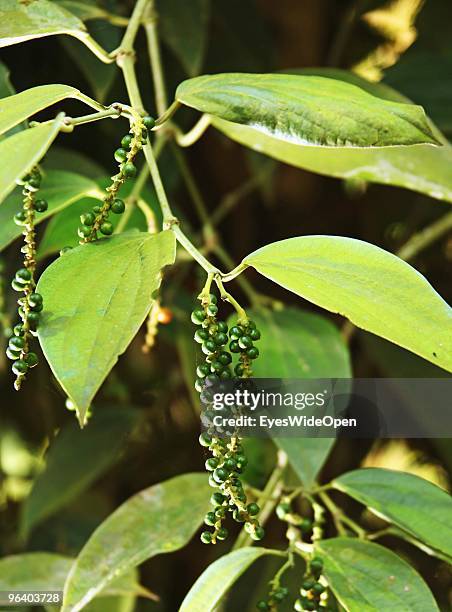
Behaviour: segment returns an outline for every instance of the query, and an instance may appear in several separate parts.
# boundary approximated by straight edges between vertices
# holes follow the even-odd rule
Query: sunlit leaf
[[[430,547],[442,552],[452,559],[452,527],[449,519],[452,514],[452,500],[449,494],[440,488],[424,479],[411,474],[379,468],[367,468],[349,472],[333,480],[333,487],[347,494],[364,504],[379,516],[399,526],[405,531]]]
[[[200,111],[227,121],[247,126],[258,134],[262,133],[277,141],[297,146],[324,147],[381,147],[438,142],[431,129],[422,108],[411,104],[402,104],[376,97],[350,83],[325,77],[282,74],[248,74],[233,73],[198,77],[182,82],[176,90],[176,100]]]
[[[97,528],[79,554],[67,578],[64,590],[63,612],[78,612],[115,578],[137,566],[146,560],[159,554],[172,552],[187,544],[198,528],[207,509],[210,489],[204,474],[184,474],[148,488],[128,499]]]
[[[268,278],[319,306],[347,317],[357,326],[389,340],[421,356],[448,371],[452,371],[452,309],[438,294],[423,276],[408,264],[394,255],[375,246],[359,240],[335,236],[305,236],[280,241],[263,247],[246,257],[243,263],[254,268]]]
[[[315,550],[324,559],[324,572],[334,594],[347,612],[379,612],[383,610],[393,610],[399,612],[438,612],[439,609],[429,589],[419,574],[405,561],[389,550],[377,544],[349,538],[341,537],[317,542]]]
[[[39,338],[44,354],[60,384],[78,408],[79,422],[84,425],[86,412],[95,394],[119,357],[125,350],[143,322],[152,305],[155,293],[161,283],[161,271],[164,266],[173,263],[175,255],[175,239],[171,230],[154,235],[138,232],[124,234],[85,244],[75,248],[59,258],[45,270],[38,283],[37,290],[43,295],[46,306],[42,322],[39,328]]]

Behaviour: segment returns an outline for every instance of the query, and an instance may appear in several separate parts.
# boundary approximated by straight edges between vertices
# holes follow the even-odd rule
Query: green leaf
[[[67,576],[75,560],[73,559],[53,553],[43,552],[33,552],[9,556],[0,559],[0,590],[5,591],[21,590],[26,591],[36,591],[42,590],[44,585],[47,590],[62,591]],[[149,593],[137,583],[135,571],[128,571],[109,585],[100,595],[109,596],[123,594],[145,594]]]
[[[89,198],[83,198],[63,210],[52,218],[46,228],[42,239],[39,245],[37,256],[40,259],[59,252],[64,246],[77,246],[79,242],[79,238],[77,234],[77,229],[80,224],[80,215],[87,212],[97,203]],[[144,232],[147,229],[146,224],[146,220],[140,209],[134,207],[128,220],[125,229],[130,229],[134,228]],[[110,220],[115,229],[121,219],[121,215],[111,215]]]
[[[221,557],[211,564],[207,568],[196,581],[182,602],[179,612],[193,612],[197,611],[210,612],[215,609],[221,599],[242,574],[256,561],[264,556],[271,555],[278,556],[283,554],[278,551],[262,548],[252,548],[250,547],[237,550]]]
[[[243,264],[251,266],[268,278],[319,306],[348,318],[357,326],[389,340],[421,356],[448,371],[452,371],[452,309],[434,290],[425,278],[407,263],[378,247],[356,239],[334,236],[305,236],[279,241],[259,249],[243,259]]]
[[[347,494],[364,504],[379,516],[397,525],[430,547],[445,554],[452,559],[452,528],[450,520],[452,513],[452,500],[449,494],[435,485],[417,476],[407,473],[379,468],[368,468],[357,470],[344,474],[332,482],[333,487]]]
[[[278,74],[246,74],[233,73],[198,77],[179,84],[175,98],[180,102],[215,117],[249,127],[258,134],[263,133],[275,140],[300,146],[337,147],[384,147],[398,145],[411,145],[424,143],[439,144],[430,127],[422,108],[414,105],[393,102],[376,97],[349,83],[324,77]]]
[[[137,423],[139,411],[129,408],[116,408],[102,411],[94,415],[87,430],[82,432],[76,423],[72,422],[62,429],[51,443],[45,458],[47,467],[36,478],[32,489],[22,508],[21,531],[26,535],[35,525],[65,506],[85,490],[104,472],[117,461],[125,440]]]
[[[172,552],[184,546],[192,537],[202,521],[207,508],[210,488],[204,474],[184,474],[148,488],[130,498],[118,508],[97,528],[79,554],[66,581],[64,589],[64,600],[62,612],[80,610],[115,578],[135,567],[146,560],[159,554]]]
[[[62,256],[46,269],[39,281],[37,289],[44,297],[45,311],[38,335],[44,353],[56,378],[77,407],[80,424],[84,424],[87,410],[95,394],[121,354],[125,351],[149,312],[161,280],[161,268],[174,262],[175,252],[175,237],[170,230],[152,236],[146,233],[133,232],[81,245]]]
[[[26,3],[19,0],[2,0],[0,11],[0,48],[36,38],[59,34],[67,34],[79,37],[86,33],[85,25],[75,16],[63,8],[48,0],[35,0]]]
[[[0,141],[0,203],[14,188],[16,184],[16,180],[27,174],[33,167],[45,154],[47,150],[58,134],[62,123],[62,116],[58,116],[52,123],[40,125],[36,127],[22,131]]]
[[[399,612],[434,612],[439,610],[432,594],[420,575],[405,561],[389,550],[377,544],[349,538],[341,537],[321,541],[316,544],[315,551],[324,559],[324,571],[333,592],[343,607],[349,612],[380,612],[384,610],[393,610]]]
[[[2,62],[0,62],[0,98],[2,99],[8,96],[15,94],[15,90],[11,83],[10,78],[10,72],[8,67]]]
[[[250,316],[256,323],[262,334],[259,344],[260,356],[253,364],[254,375],[259,378],[296,378],[300,379],[333,378],[350,378],[352,374],[348,349],[336,327],[323,317],[291,307],[278,311],[251,311]],[[287,453],[290,462],[297,475],[305,486],[309,487],[313,484],[329,453],[335,442],[335,438],[291,438],[274,438],[275,443]]]
[[[69,86],[56,84],[54,85],[44,85],[32,88],[17,94],[9,96],[0,100],[0,135],[11,128],[45,108],[62,100],[70,97],[75,98],[79,97],[80,93],[77,89]]]
[[[36,215],[35,226],[49,217],[69,206],[84,196],[97,194],[102,195],[95,182],[75,173],[52,170],[46,173],[43,179],[39,195],[48,201],[49,206],[46,212]],[[22,234],[22,229],[14,223],[13,216],[22,209],[22,198],[21,191],[19,188],[0,205],[0,251]],[[77,221],[72,231],[76,234],[78,225]]]
[[[243,145],[288,164],[324,175],[347,179],[358,179],[371,182],[393,185],[423,193],[433,198],[452,202],[452,174],[450,170],[452,163],[452,146],[444,142],[443,146],[418,145],[414,147],[358,148],[335,147],[337,148],[303,146],[280,140],[248,126],[226,121],[214,116],[212,122],[214,126],[228,137]],[[334,78],[355,82],[375,95],[387,99],[399,100],[403,98],[393,90],[380,84],[372,84],[345,71],[335,71]],[[314,69],[320,75],[333,76],[330,69]],[[310,69],[306,74],[313,74]]]
[[[180,62],[188,75],[193,76],[199,73],[207,46],[208,23],[210,12],[210,0],[192,0],[188,2],[184,0],[157,0],[157,9],[160,19],[159,24],[163,40],[173,52]]]

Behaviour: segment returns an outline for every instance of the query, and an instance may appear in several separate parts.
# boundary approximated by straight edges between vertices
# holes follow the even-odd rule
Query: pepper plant
[[[426,277],[408,262],[452,229],[450,212],[421,229],[396,253],[351,236],[289,232],[261,243],[234,266],[228,241],[216,228],[242,196],[235,194],[210,211],[184,150],[205,143],[215,164],[218,135],[245,148],[257,169],[278,162],[344,180],[352,192],[374,182],[403,188],[452,203],[452,146],[422,108],[391,88],[338,69],[305,69],[262,73],[217,71],[199,76],[209,13],[209,1],[138,0],[129,13],[113,3],[0,0],[1,46],[41,44],[44,59],[56,34],[85,77],[89,93],[66,83],[66,73],[51,76],[58,84],[36,83],[16,94],[4,66],[1,71],[0,128],[0,246],[8,255],[1,271],[1,318],[16,391],[38,394],[50,385],[62,414],[69,408],[78,426],[48,417],[46,462],[23,494],[17,520],[18,540],[7,539],[0,562],[0,590],[63,590],[63,611],[121,606],[197,612],[218,609],[387,611],[431,611],[448,608],[444,588],[428,584],[423,575],[441,567],[449,577],[452,554],[451,501],[447,491],[412,473],[377,467],[322,471],[336,440],[325,438],[243,439],[236,433],[219,438],[201,410],[210,385],[223,380],[257,377],[352,378],[349,340],[358,328],[405,349],[439,376],[452,372],[452,310]],[[180,373],[164,343],[179,353],[196,418],[184,434],[195,466],[205,465],[206,471],[185,472],[193,461],[183,458],[177,470],[162,469],[166,479],[141,490],[133,485],[72,548],[50,543],[41,548],[32,537],[61,510],[83,499],[90,485],[115,462],[126,434],[143,444],[156,421],[149,427],[131,404],[149,401],[132,393],[145,356],[136,347],[145,325],[147,393],[161,392],[157,399],[166,417],[175,400],[169,387],[180,387]],[[203,559],[181,597],[148,604],[160,591],[159,580],[138,578],[137,568],[149,559],[184,548],[196,533],[193,556]],[[170,92],[160,46],[162,37],[187,75]],[[90,32],[92,22],[122,34],[117,47],[108,52]],[[271,295],[282,286],[281,300],[256,291],[249,268],[269,280],[265,290]],[[194,417],[187,400],[178,399],[177,418],[181,424]],[[88,134],[91,162],[77,152],[78,133]],[[95,167],[111,141],[109,178]],[[38,360],[49,365],[53,378],[39,376]],[[126,374],[114,366],[125,352]],[[175,197],[182,181],[185,196],[183,203]],[[339,315],[346,319],[343,335],[338,329]],[[124,83],[113,98],[113,80]],[[253,186],[265,190],[264,181],[253,179]],[[2,492],[2,503],[8,507],[9,493]],[[233,230],[240,236],[240,214]],[[150,73],[138,71],[148,61]],[[162,458],[173,452],[159,447]]]

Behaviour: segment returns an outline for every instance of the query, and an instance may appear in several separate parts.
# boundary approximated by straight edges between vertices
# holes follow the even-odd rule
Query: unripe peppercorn
[[[101,233],[107,236],[111,235],[113,232],[113,226],[110,222],[106,221],[101,224],[100,229]]]
[[[151,130],[155,125],[155,120],[152,116],[146,115],[148,116],[144,116],[142,120],[144,125],[147,129],[147,130]]]
[[[24,374],[27,372],[28,368],[28,364],[23,360],[18,360],[13,363],[12,368],[13,373],[17,375]]]
[[[42,213],[48,210],[48,203],[45,199],[40,199],[35,201],[34,206],[35,211],[39,213]]]
[[[115,214],[122,214],[125,210],[125,204],[123,200],[116,198],[113,202],[111,206],[111,211]]]
[[[80,216],[80,220],[83,225],[88,226],[92,226],[94,223],[96,218],[94,213],[90,212],[83,214]]]
[[[120,163],[124,162],[127,158],[127,152],[123,148],[119,148],[115,151],[114,156],[115,160],[119,163]]]
[[[136,166],[131,162],[127,162],[123,165],[122,170],[126,178],[133,178],[136,176],[137,170]]]
[[[211,543],[212,539],[212,535],[210,532],[206,531],[204,531],[203,533],[202,531],[200,538],[203,543],[207,544]]]
[[[121,141],[121,147],[124,149],[129,149],[130,146],[132,141],[132,135],[128,134],[124,136]]]
[[[193,323],[199,325],[204,321],[206,317],[205,312],[201,309],[195,309],[191,314],[191,319]]]

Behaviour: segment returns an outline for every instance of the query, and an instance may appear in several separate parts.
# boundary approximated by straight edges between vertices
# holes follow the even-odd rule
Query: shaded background
[[[61,428],[77,431],[73,414],[65,410],[65,398],[45,364],[33,371],[19,395],[12,390],[12,377],[6,360],[1,361],[0,480],[0,556],[27,550],[45,550],[75,555],[95,527],[131,494],[179,473],[203,469],[204,457],[197,443],[198,417],[188,386],[193,381],[189,367],[193,359],[189,313],[203,280],[195,266],[181,264],[166,280],[162,301],[173,311],[173,321],[160,329],[156,348],[147,355],[142,350],[144,331],[135,339],[98,394],[95,411],[121,410],[126,435],[112,448],[111,439],[93,436],[92,445],[100,452],[95,464],[86,460],[91,476],[55,514],[35,527],[26,543],[19,540],[18,529],[21,505],[43,465],[46,448]],[[202,72],[242,71],[259,72],[314,66],[352,67],[373,80],[382,80],[423,106],[447,136],[452,132],[452,9],[450,2],[427,0],[412,25],[394,20],[377,32],[362,15],[389,3],[322,0],[228,0],[212,0]],[[209,211],[214,211],[227,196],[243,192],[232,211],[217,229],[234,262],[266,243],[301,234],[334,234],[359,238],[395,252],[411,235],[449,210],[449,205],[416,193],[392,187],[345,183],[281,164],[247,151],[212,129],[186,154]],[[80,42],[52,36],[1,50],[1,60],[9,67],[13,86],[19,91],[41,84],[56,82],[72,85],[109,103],[126,99],[119,71],[87,56]],[[339,442],[322,473],[322,481],[366,462],[420,473],[447,488],[452,458],[452,448],[448,440],[393,443],[368,457],[373,440]],[[205,565],[230,548],[230,543],[201,548],[196,541],[178,553],[159,557],[142,565],[142,583],[162,597],[162,604],[139,600],[136,610],[174,610]],[[71,135],[60,135],[54,152],[47,156],[47,167],[71,169],[99,178],[115,170],[112,154],[122,134],[116,122],[105,121],[79,128]],[[355,333],[349,342],[356,376],[441,376],[445,373],[397,347],[363,333]],[[445,236],[412,261],[446,300],[451,300],[452,237]],[[411,559],[446,609],[451,582],[450,569],[398,540],[384,542]],[[174,208],[189,227],[200,227],[170,151],[166,151],[160,165]],[[267,445],[248,442],[251,463],[246,476],[255,486],[262,487],[274,462],[273,449]],[[267,568],[260,564],[237,587],[229,609],[252,609],[258,594],[249,592],[251,583],[261,588]],[[186,64],[164,40],[163,48],[169,98],[179,82],[187,77]],[[138,35],[137,71],[148,111],[155,113],[144,36]],[[122,29],[98,20],[87,24],[94,37],[109,51],[119,45]],[[289,303],[315,308],[253,273],[246,274],[259,291]],[[7,278],[19,261],[17,242],[4,253]],[[270,524],[268,546],[282,544],[284,528],[276,522]],[[134,3],[111,1],[103,5],[117,14],[128,15]],[[186,128],[194,124],[196,114],[184,109],[176,118]],[[77,446],[67,449],[68,462],[82,460],[84,450]],[[74,115],[82,111],[78,102],[66,101],[63,109]],[[399,1],[401,9],[416,12],[413,0]],[[345,505],[352,515],[359,516],[360,509],[348,500]],[[74,169],[74,157],[63,155],[68,148],[81,154]],[[13,296],[7,295],[6,313],[14,314]],[[167,19],[180,18],[176,0],[170,1],[174,11]],[[64,490],[64,470],[54,481]],[[246,301],[239,288],[234,285],[234,294]],[[54,115],[54,109],[42,114],[42,118]],[[339,327],[343,319],[331,316]]]

